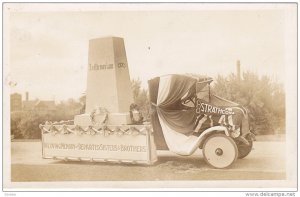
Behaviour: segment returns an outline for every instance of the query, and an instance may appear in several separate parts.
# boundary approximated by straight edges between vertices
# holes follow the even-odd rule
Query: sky
[[[128,64],[131,79],[141,79],[143,87],[147,87],[147,80],[160,75],[178,73],[178,74],[193,73],[215,77],[219,74],[235,73],[237,60],[241,61],[241,70],[255,72],[261,75],[266,74],[282,83],[285,79],[285,60],[286,56],[285,43],[286,18],[284,10],[278,9],[254,9],[246,10],[238,9],[180,10],[145,10],[105,11],[101,10],[95,11],[18,11],[10,12],[6,28],[9,33],[9,73],[3,80],[16,82],[16,86],[11,88],[11,92],[18,92],[24,94],[28,90],[30,99],[49,99],[62,100],[70,98],[79,98],[86,89],[88,56],[88,41],[94,38],[110,36],[115,36],[124,38]]]

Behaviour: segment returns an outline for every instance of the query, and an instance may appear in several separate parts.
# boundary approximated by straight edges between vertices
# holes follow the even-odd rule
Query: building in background
[[[11,94],[10,99],[10,106],[11,112],[18,111],[22,111],[22,95],[17,93],[13,93],[15,94]]]
[[[37,99],[33,100],[29,100],[29,94],[30,93],[26,92],[26,99],[27,100],[23,101],[23,106],[22,110],[25,111],[30,111],[47,112],[54,112],[55,110],[55,101],[53,100],[41,100]]]
[[[25,111],[29,111],[34,110],[35,103],[39,100],[35,99],[37,100],[29,100],[29,94],[27,91],[25,94],[25,100],[23,102],[22,110]]]

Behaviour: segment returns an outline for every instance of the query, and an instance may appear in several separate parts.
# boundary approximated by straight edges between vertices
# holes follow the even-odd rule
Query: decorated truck
[[[154,138],[157,149],[169,150],[177,154],[186,156],[193,154],[198,148],[202,149],[204,159],[211,166],[217,168],[224,168],[228,167],[235,162],[237,158],[244,158],[251,152],[255,136],[250,132],[248,114],[246,109],[238,104],[219,97],[211,93],[211,89],[210,85],[213,79],[208,77],[202,76],[172,75],[166,75],[149,80],[149,89],[152,113],[151,114],[151,120],[154,132]]]
[[[109,124],[110,113],[105,110],[94,110],[89,117],[91,120],[89,125],[82,126],[73,124],[74,122],[47,123],[40,126],[42,133],[43,157],[46,158],[67,160],[101,162],[133,163],[152,164],[157,161],[157,150],[168,150],[182,156],[192,155],[198,149],[202,149],[204,160],[211,166],[215,168],[224,168],[228,167],[238,159],[244,158],[251,152],[253,144],[254,136],[250,130],[247,110],[238,104],[224,99],[212,94],[210,85],[213,80],[208,77],[180,75],[168,75],[157,77],[148,81],[151,106],[151,124],[147,123],[142,123],[137,108],[133,107],[130,110],[131,124]]]

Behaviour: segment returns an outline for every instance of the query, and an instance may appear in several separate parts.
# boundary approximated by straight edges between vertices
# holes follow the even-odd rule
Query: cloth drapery
[[[195,88],[196,79],[184,76],[172,75],[170,76],[165,76],[160,78],[157,101],[157,109],[159,114],[164,121],[169,127],[178,132],[188,135],[192,133],[193,131],[195,120],[196,119],[195,108],[187,108],[181,104],[181,100],[190,90],[194,86]]]
[[[194,108],[188,109],[188,110],[181,106],[181,98],[186,95],[190,88],[197,82],[190,78],[183,76],[172,75],[170,76],[165,76],[160,78],[157,100],[157,110],[158,116],[162,129],[163,134],[167,145],[170,151],[174,152],[181,155],[190,155],[199,145],[200,141],[200,137],[192,136],[195,119],[195,115]]]

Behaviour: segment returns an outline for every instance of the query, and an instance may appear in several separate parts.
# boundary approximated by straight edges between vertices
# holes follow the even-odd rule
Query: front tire
[[[206,163],[215,168],[226,168],[230,166],[237,160],[238,154],[238,149],[233,139],[223,134],[214,134],[207,138],[204,143],[203,148],[203,155],[206,162]]]

